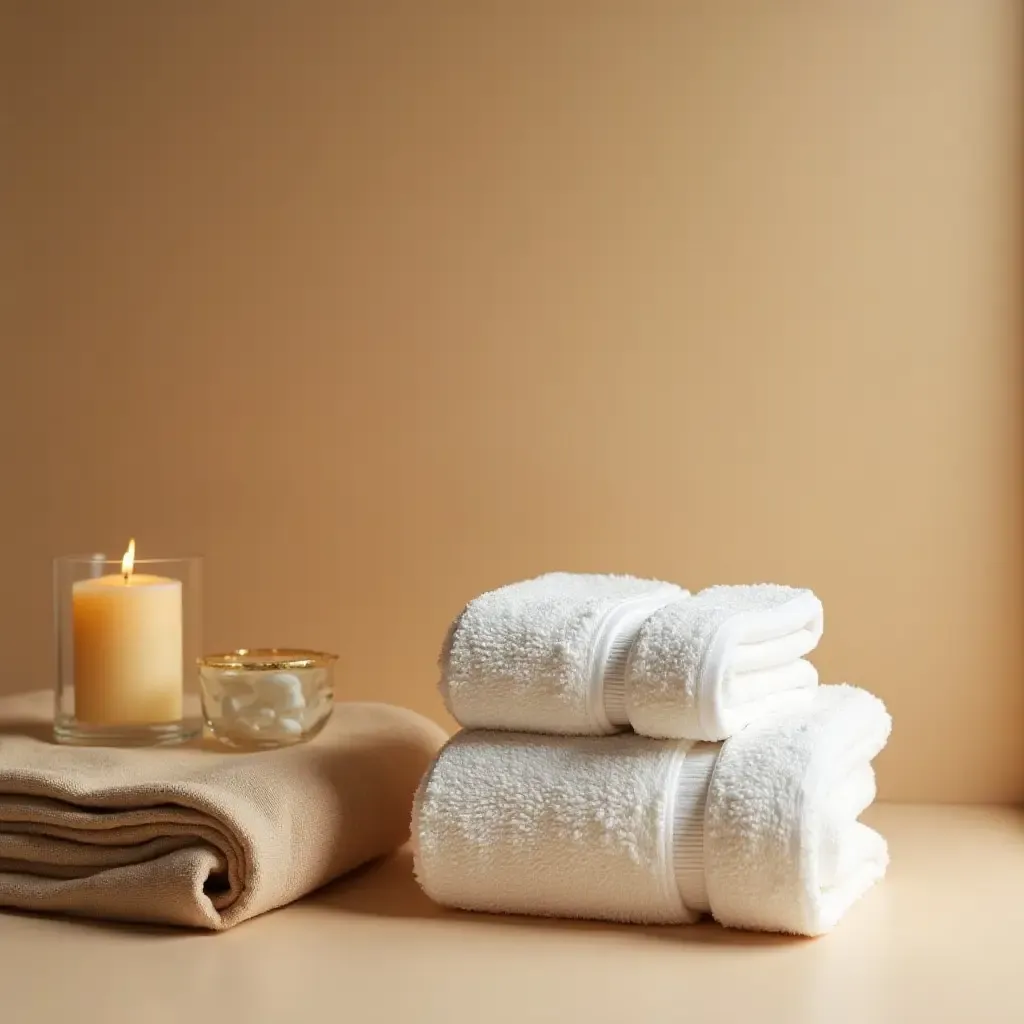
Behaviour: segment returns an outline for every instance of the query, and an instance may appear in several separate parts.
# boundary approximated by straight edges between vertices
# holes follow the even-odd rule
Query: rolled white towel
[[[819,679],[815,667],[803,658],[817,646],[824,627],[822,604],[812,591],[771,584],[710,587],[685,600],[673,602],[652,614],[641,624],[630,649],[623,685],[628,720],[637,733],[654,737],[723,740],[767,713],[783,710],[808,700]]]
[[[811,591],[767,584],[710,588],[694,596],[675,584],[622,576],[552,573],[488,592],[470,601],[449,629],[440,657],[440,689],[450,714],[464,727],[558,734],[600,735],[631,727],[640,734],[668,738],[720,740],[767,712],[802,702],[819,681],[815,668],[802,657],[817,645],[823,630],[822,604]]]
[[[687,591],[673,584],[625,576],[586,574],[551,573],[490,591],[470,601],[449,629],[439,660],[441,672],[440,690],[450,713],[463,727],[571,734],[608,734],[628,725],[621,701],[613,708],[605,706],[604,679],[616,655],[624,668],[622,637],[633,638],[642,621],[667,603],[687,595]]]
[[[441,904],[470,910],[655,923],[689,923],[708,913],[728,926],[815,935],[828,931],[859,896],[886,872],[886,841],[856,819],[875,794],[870,762],[887,742],[891,722],[880,700],[848,686],[819,687],[807,706],[768,717],[722,744],[654,740],[636,736],[555,738],[502,732],[461,732],[446,745],[423,780],[416,797],[412,828],[417,879],[427,895]]]

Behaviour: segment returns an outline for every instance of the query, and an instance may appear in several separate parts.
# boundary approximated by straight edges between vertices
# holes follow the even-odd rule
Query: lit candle
[[[183,660],[182,653],[182,586],[180,580],[134,573],[134,539],[123,557],[121,574],[77,581],[73,587],[74,681],[75,718],[82,722],[94,724],[135,724],[179,721],[182,717]]]

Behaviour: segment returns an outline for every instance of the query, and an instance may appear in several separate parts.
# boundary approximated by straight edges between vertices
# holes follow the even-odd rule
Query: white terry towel
[[[764,713],[804,700],[819,680],[815,668],[803,656],[815,648],[824,630],[822,604],[811,591],[768,584],[714,587],[693,595],[673,584],[622,576],[553,573],[493,590],[472,600],[450,627],[440,657],[440,689],[450,714],[465,728],[501,729],[560,734],[608,734],[627,727],[650,737],[722,740]]]
[[[673,584],[625,576],[589,574],[551,573],[490,591],[470,601],[449,629],[439,660],[441,675],[440,689],[448,710],[463,727],[573,734],[608,734],[628,725],[622,701],[609,709],[604,698],[604,680],[613,661],[623,670],[629,645],[642,621],[667,603],[685,596],[689,592]]]
[[[637,736],[555,738],[503,732],[461,732],[447,743],[422,781],[415,802],[412,831],[417,879],[427,895],[440,904],[469,910],[602,919],[644,923],[689,923],[708,913],[727,926],[810,935],[826,933],[887,868],[885,839],[856,820],[875,794],[871,761],[886,744],[892,722],[881,701],[862,690],[843,685],[820,687],[804,707],[770,715],[720,744],[654,740]]]
[[[812,591],[770,584],[710,587],[685,600],[673,602],[651,615],[641,624],[633,642],[625,669],[623,687],[628,720],[636,732],[652,737],[724,740],[765,714],[806,702],[819,681],[815,667],[803,657],[816,647],[824,630],[823,607]]]

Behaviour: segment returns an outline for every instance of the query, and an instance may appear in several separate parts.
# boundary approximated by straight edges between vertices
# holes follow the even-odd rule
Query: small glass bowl
[[[270,748],[290,745],[310,739],[322,729],[332,713],[334,704],[333,668],[338,656],[324,652],[294,649],[244,649],[199,658],[200,689],[204,719],[212,734],[222,743],[239,748]]]

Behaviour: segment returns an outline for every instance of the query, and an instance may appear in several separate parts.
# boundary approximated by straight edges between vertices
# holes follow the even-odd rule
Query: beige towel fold
[[[414,790],[446,736],[438,726],[409,710],[380,704],[340,703],[322,733],[309,743],[259,753],[227,753],[202,746],[142,749],[76,748],[53,745],[49,738],[52,696],[38,693],[0,699],[0,906],[119,919],[223,929],[294,900],[363,863],[394,850],[407,839]]]

